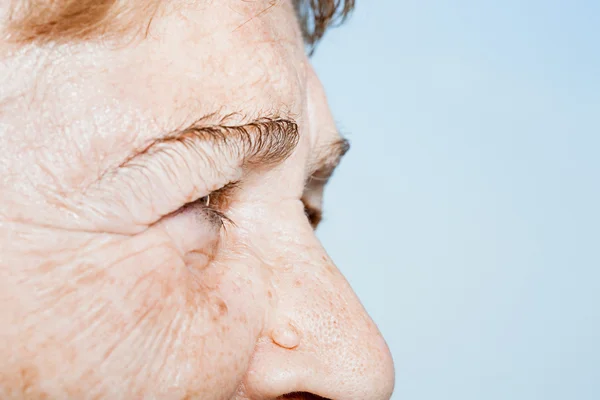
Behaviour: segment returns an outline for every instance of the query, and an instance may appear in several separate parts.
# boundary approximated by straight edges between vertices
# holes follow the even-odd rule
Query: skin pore
[[[323,90],[307,58],[294,8],[289,1],[178,1],[155,15],[145,37],[118,41],[89,40],[57,44],[18,44],[0,41],[0,274],[0,398],[225,399],[325,398],[351,400],[388,399],[393,388],[393,368],[389,351],[379,332],[315,236],[312,226],[319,222],[323,187],[348,146],[334,127]]]

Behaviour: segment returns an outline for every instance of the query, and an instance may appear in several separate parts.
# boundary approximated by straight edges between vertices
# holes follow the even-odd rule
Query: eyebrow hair
[[[342,138],[321,147],[316,150],[317,155],[311,166],[309,178],[312,181],[319,181],[325,184],[330,178],[343,157],[350,150],[350,141],[343,137]]]
[[[204,142],[225,152],[230,152],[242,161],[242,166],[251,168],[272,166],[281,163],[291,155],[299,141],[299,133],[297,123],[291,119],[263,117],[241,125],[213,124],[207,124],[206,120],[215,116],[211,114],[196,121],[184,128],[172,131],[161,137],[155,139],[141,149],[137,150],[118,166],[124,168],[132,164],[140,157],[167,151],[174,144],[180,143],[189,148],[196,149],[199,142]],[[233,115],[228,115],[220,119],[224,121]]]
[[[322,197],[324,188],[332,176],[334,171],[339,164],[342,158],[350,148],[350,142],[341,136],[339,139],[317,148],[315,152],[316,156],[309,166],[309,174],[305,182],[305,189],[302,198],[306,215],[314,230],[315,230],[323,218],[322,209]]]

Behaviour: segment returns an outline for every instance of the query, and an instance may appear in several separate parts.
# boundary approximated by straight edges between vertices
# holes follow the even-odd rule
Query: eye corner
[[[304,200],[302,201],[304,208],[304,213],[313,229],[316,230],[322,220],[323,216],[322,210],[316,207],[314,207],[309,204]]]

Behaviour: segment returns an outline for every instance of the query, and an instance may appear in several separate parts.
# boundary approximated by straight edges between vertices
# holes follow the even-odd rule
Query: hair
[[[147,29],[162,0],[143,0],[139,1],[127,0],[17,0],[18,5],[11,11],[9,26],[12,39],[19,42],[42,42],[72,40],[83,40],[113,32],[125,31],[134,24],[136,16],[142,13],[148,16]],[[353,9],[356,0],[292,0],[299,16],[306,44],[313,46],[321,39],[328,28],[343,22]]]
[[[305,40],[309,45],[315,45],[323,36],[328,28],[340,24],[349,16],[355,5],[355,0],[293,0],[302,24]]]

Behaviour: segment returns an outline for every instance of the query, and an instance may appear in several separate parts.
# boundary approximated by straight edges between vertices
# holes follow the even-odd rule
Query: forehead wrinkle
[[[233,30],[236,31],[242,28],[247,24],[259,17],[269,12],[274,7],[280,4],[280,0],[270,0],[266,6],[262,6],[259,10],[258,12],[253,12],[249,18],[245,20],[242,24],[239,25]]]

